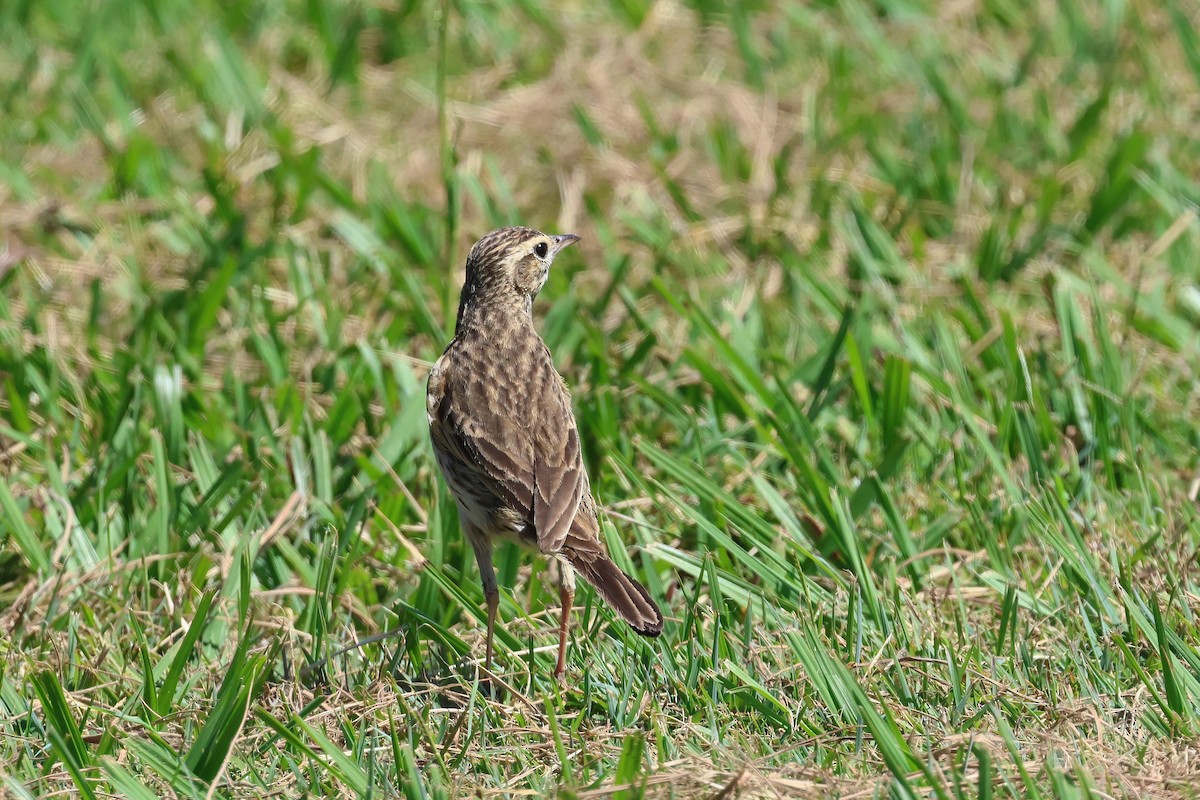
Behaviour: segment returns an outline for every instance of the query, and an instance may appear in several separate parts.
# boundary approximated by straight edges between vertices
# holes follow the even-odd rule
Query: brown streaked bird
[[[492,562],[492,547],[497,538],[515,541],[558,561],[558,580],[562,605],[556,678],[564,673],[569,617],[578,572],[639,635],[658,636],[663,628],[663,615],[644,587],[613,564],[603,543],[568,391],[532,321],[532,301],[546,281],[554,256],[580,238],[574,234],[549,235],[525,227],[495,229],[476,243],[468,255],[454,338],[430,371],[426,407],[436,458],[458,507],[462,529],[476,556],[487,604],[486,664],[490,669],[499,592]]]

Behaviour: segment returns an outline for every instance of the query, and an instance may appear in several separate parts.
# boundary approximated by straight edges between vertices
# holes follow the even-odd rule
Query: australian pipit
[[[512,227],[492,231],[477,242],[468,255],[454,338],[430,371],[426,409],[437,460],[457,504],[463,533],[475,552],[487,605],[486,664],[491,667],[498,589],[492,563],[493,541],[507,538],[559,561],[557,573],[562,607],[556,677],[564,673],[569,619],[577,572],[641,635],[658,636],[663,628],[662,614],[644,587],[615,566],[600,538],[600,531],[568,391],[532,321],[532,301],[544,284],[555,255],[580,238],[574,235],[548,235],[528,228]]]

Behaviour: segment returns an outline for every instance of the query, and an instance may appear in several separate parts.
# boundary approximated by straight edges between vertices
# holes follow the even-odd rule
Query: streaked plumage
[[[568,617],[574,590],[574,573],[578,571],[639,634],[656,637],[662,630],[662,615],[644,587],[617,568],[603,546],[568,391],[531,319],[532,301],[544,283],[555,254],[579,238],[572,235],[550,236],[528,228],[504,228],[489,233],[475,244],[468,256],[454,339],[430,372],[426,407],[437,461],[458,504],[463,532],[475,552],[488,605],[487,663],[491,662],[493,629],[498,592],[490,555],[495,538],[510,539],[558,560],[563,609],[557,676],[564,671]]]

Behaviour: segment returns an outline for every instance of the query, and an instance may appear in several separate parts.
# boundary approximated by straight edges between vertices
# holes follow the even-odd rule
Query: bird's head
[[[515,300],[528,311],[534,298],[545,283],[553,260],[559,252],[581,238],[573,234],[550,235],[529,228],[509,227],[495,230],[487,234],[472,247],[466,262],[466,279],[463,290],[462,303],[505,303]]]

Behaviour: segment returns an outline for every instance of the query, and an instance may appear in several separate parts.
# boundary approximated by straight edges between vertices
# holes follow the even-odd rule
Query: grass
[[[1186,0],[767,3],[476,3],[162,2],[130,4],[47,0],[0,5],[0,760],[0,795],[16,797],[527,796],[597,797],[1196,798],[1200,731],[1200,278],[1200,137],[1200,11]],[[572,391],[607,536],[668,612],[664,636],[642,641],[584,591],[564,686],[552,681],[557,605],[542,564],[515,550],[501,551],[500,699],[478,691],[482,591],[426,440],[424,374],[449,337],[465,248],[488,228],[514,222],[585,236],[557,265],[535,313]]]

